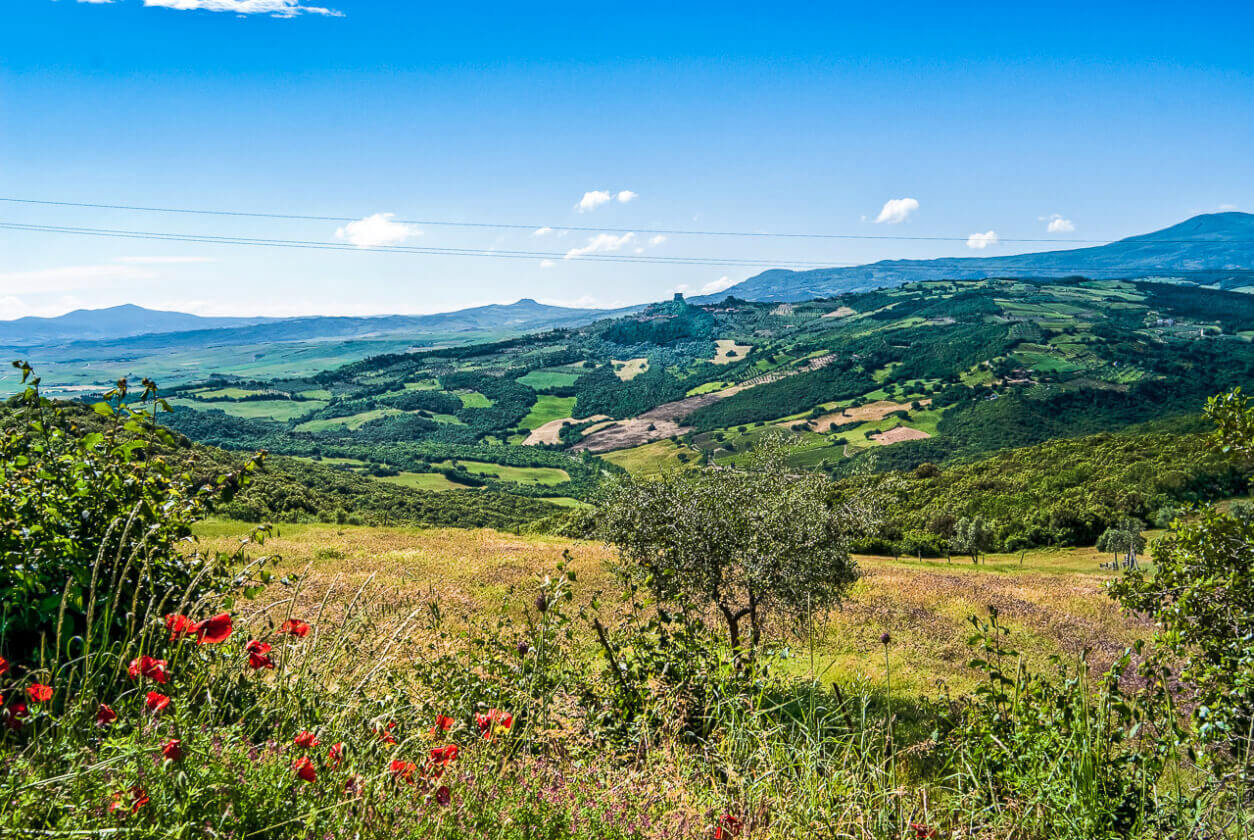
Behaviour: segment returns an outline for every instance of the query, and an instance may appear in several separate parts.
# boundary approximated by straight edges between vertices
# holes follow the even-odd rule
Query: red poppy
[[[9,668],[9,663],[4,657],[0,656],[0,676],[2,676],[8,672]]]
[[[112,800],[108,807],[109,813],[124,816],[127,810],[133,815],[142,807],[149,804],[150,800],[143,788],[134,785],[127,792],[117,791],[112,796]],[[129,796],[130,800],[129,806],[124,800],[123,796]]]
[[[440,748],[435,748],[430,751],[430,759],[427,770],[428,774],[433,778],[438,779],[443,773],[446,767],[458,758],[459,749],[457,745],[448,745]]]
[[[288,634],[302,638],[308,635],[310,631],[310,625],[302,621],[295,619],[288,619],[283,623],[278,632],[281,634]]]
[[[198,638],[198,644],[215,644],[223,642],[230,637],[233,631],[230,614],[224,613],[204,620],[193,625],[193,629]]]
[[[439,732],[448,732],[455,724],[455,720],[448,716],[439,713],[435,720],[435,725],[428,731],[433,735]]]
[[[165,617],[165,622],[166,628],[171,632],[170,641],[176,641],[181,638],[196,635],[196,625],[191,619],[184,615],[180,614],[170,614]]]
[[[342,762],[346,747],[343,742],[339,742],[329,747],[327,760],[329,765],[333,768],[338,768]]]
[[[435,793],[435,801],[441,806],[448,806],[451,801],[451,792],[447,786],[440,786]]]
[[[267,655],[272,649],[271,645],[257,640],[252,640],[247,643],[246,648],[249,655],[249,665],[252,669],[256,670],[264,668],[268,669],[272,669],[276,666],[271,658]]]
[[[53,690],[51,686],[38,683],[35,683],[27,688],[27,693],[33,702],[46,702],[52,699],[53,694]]]
[[[397,743],[397,739],[390,733],[396,726],[396,722],[393,721],[388,723],[383,731],[376,730],[376,734],[383,743],[390,745],[394,745]]]
[[[418,769],[415,763],[397,759],[390,763],[389,768],[394,777],[412,784],[414,776]]]
[[[477,713],[474,717],[484,739],[491,740],[494,734],[508,731],[512,728],[513,720],[513,715],[497,709],[491,709],[487,714]]]
[[[101,704],[97,712],[96,721],[97,726],[106,726],[116,721],[117,717],[116,712],[112,708],[105,704]]]
[[[5,726],[13,731],[21,728],[23,719],[29,715],[29,710],[24,701],[17,699],[12,701],[8,708],[3,713]]]
[[[177,739],[173,739],[162,745],[162,753],[164,758],[172,762],[180,761],[183,757],[183,752],[181,748],[181,741]]]
[[[936,829],[929,827],[927,824],[911,822],[910,826],[915,835],[916,840],[934,840],[939,837],[939,833]]]
[[[152,690],[146,694],[146,706],[149,711],[156,712],[160,712],[166,709],[170,703],[170,697]]]
[[[321,743],[314,733],[307,731],[301,731],[294,739],[294,743],[302,749],[307,750],[319,745]]]
[[[160,684],[165,684],[169,681],[168,665],[167,661],[156,659],[147,655],[131,661],[128,668],[128,673],[131,679],[138,680],[141,676],[149,678]]]
[[[297,776],[304,781],[311,783],[316,781],[317,771],[308,756],[303,756],[294,762],[294,768]]]
[[[731,814],[724,814],[720,818],[715,828],[714,835],[715,840],[727,840],[739,835],[742,825],[740,820]]]

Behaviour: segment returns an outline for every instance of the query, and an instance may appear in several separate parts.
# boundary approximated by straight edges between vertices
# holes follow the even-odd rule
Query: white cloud
[[[104,283],[155,279],[158,275],[149,270],[122,265],[95,265],[73,266],[25,271],[0,273],[0,294],[42,294],[88,288]]]
[[[216,263],[215,259],[207,257],[185,256],[125,256],[115,258],[113,262],[125,264],[183,264],[206,263]],[[92,0],[79,0],[86,3]]]
[[[342,13],[325,7],[306,5],[300,0],[143,0],[144,7],[158,7],[184,11],[197,10],[234,13],[239,15],[264,14],[279,18],[291,18],[301,14],[310,14],[335,17],[343,17]]]
[[[604,204],[609,203],[612,199],[611,192],[603,190],[596,190],[584,193],[576,208],[580,213],[589,212]]]
[[[701,294],[714,294],[725,290],[736,284],[736,281],[731,280],[728,276],[722,276],[716,280],[711,281],[703,285],[701,289]]]
[[[682,283],[677,285],[673,288],[672,293],[685,293],[689,292],[691,287],[687,284]]]
[[[565,254],[564,259],[571,259],[599,252],[616,252],[636,241],[636,236],[634,232],[629,232],[618,236],[607,233],[598,234],[589,238],[586,245],[571,249]]]
[[[649,245],[653,247],[659,246],[667,241],[667,236],[658,234],[654,236],[649,239]]]
[[[1219,205],[1216,209],[1220,212],[1229,212],[1239,210],[1238,205],[1230,203],[1224,203]]]
[[[545,226],[535,230],[532,234],[532,236],[537,237],[544,237],[553,234],[553,228]]]
[[[552,267],[556,265],[555,261],[548,259],[544,259],[540,261],[539,266],[546,269]]]
[[[913,198],[890,199],[885,203],[874,222],[879,223],[896,224],[904,221],[920,207],[919,202]]]
[[[620,203],[627,203],[638,197],[637,193],[630,190],[624,190],[617,193],[616,200]]]
[[[1076,228],[1072,221],[1058,214],[1053,214],[1048,217],[1042,217],[1042,221],[1048,221],[1047,228],[1048,233],[1073,232]]]
[[[996,245],[999,241],[998,236],[995,231],[990,230],[985,233],[974,233],[969,236],[966,244],[968,248],[982,250],[991,245]]]
[[[412,226],[393,221],[395,213],[377,213],[357,221],[351,222],[336,230],[336,238],[348,242],[357,247],[364,248],[396,245],[410,238],[422,235],[421,231]]]

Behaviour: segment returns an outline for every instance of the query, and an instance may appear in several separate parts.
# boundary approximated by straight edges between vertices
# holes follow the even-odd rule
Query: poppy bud
[[[886,646],[891,643],[891,636],[889,632],[885,631],[880,637],[881,643]]]
[[[548,602],[544,592],[538,594],[535,600],[535,607],[539,612],[543,613],[547,610]]]

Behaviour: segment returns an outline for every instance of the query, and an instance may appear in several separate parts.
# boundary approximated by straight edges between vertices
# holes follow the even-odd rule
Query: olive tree
[[[980,555],[988,551],[993,547],[994,536],[988,525],[982,517],[962,517],[956,524],[951,541],[952,550],[970,555],[974,564],[978,564]]]
[[[714,468],[664,475],[655,479],[620,478],[610,489],[602,514],[602,536],[618,549],[629,572],[638,572],[660,601],[717,609],[733,649],[752,657],[769,614],[798,620],[839,603],[859,574],[849,550],[850,541],[875,526],[877,507],[867,494],[838,498],[831,481],[820,473],[791,473],[785,463],[786,448],[782,437],[768,436],[756,447],[749,469]]]

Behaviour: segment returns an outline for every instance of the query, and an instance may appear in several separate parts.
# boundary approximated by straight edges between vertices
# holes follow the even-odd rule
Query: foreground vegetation
[[[99,405],[101,429],[79,427],[31,390],[0,441],[2,711],[0,825],[8,836],[117,833],[125,836],[623,838],[855,836],[892,838],[1233,837],[1248,834],[1249,592],[1250,517],[1244,509],[1179,516],[1148,566],[1119,578],[1118,597],[1155,617],[1163,633],[1129,616],[1104,599],[1090,561],[1075,554],[1001,556],[981,565],[860,558],[844,550],[875,514],[876,498],[846,499],[827,478],[797,479],[769,457],[749,472],[713,471],[693,485],[676,476],[657,486],[622,481],[611,500],[606,545],[486,532],[421,532],[304,524],[270,541],[205,516],[238,496],[257,471],[248,467],[207,483],[165,456],[173,442],[126,398]],[[1249,454],[1254,411],[1237,394],[1211,407],[1230,455]],[[1001,607],[971,616],[965,654],[955,639],[966,603],[985,598]],[[723,616],[746,600],[744,633],[729,635]],[[742,492],[745,505],[721,523],[706,520]],[[685,510],[668,538],[660,527],[673,508]],[[810,584],[824,593],[797,620]],[[284,561],[266,553],[286,539],[292,555]],[[788,521],[793,508],[809,510],[806,522]]]

